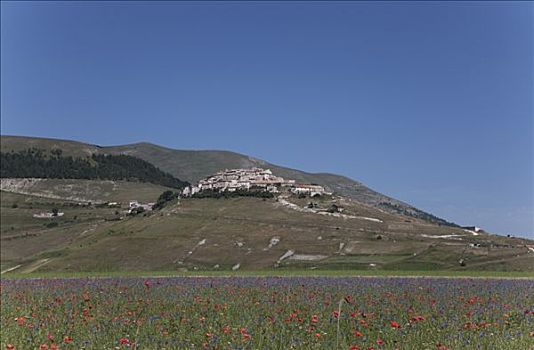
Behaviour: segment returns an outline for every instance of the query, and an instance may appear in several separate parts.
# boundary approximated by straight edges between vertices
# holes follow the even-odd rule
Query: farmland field
[[[534,349],[534,279],[367,277],[262,277],[256,276],[210,277],[143,277],[27,279],[1,279],[1,349],[291,349]]]

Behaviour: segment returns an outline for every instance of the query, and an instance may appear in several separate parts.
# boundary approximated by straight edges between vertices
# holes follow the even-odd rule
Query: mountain
[[[1,136],[1,152],[21,151],[30,148],[35,148],[50,151],[60,148],[65,156],[86,157],[93,154],[129,155],[146,161],[179,179],[193,183],[222,169],[259,167],[271,169],[275,175],[305,183],[315,183],[324,186],[331,191],[362,203],[376,207],[389,212],[398,213],[431,222],[444,225],[454,225],[442,219],[414,207],[408,204],[372,190],[361,183],[343,176],[326,173],[309,173],[275,165],[259,159],[233,152],[226,151],[196,150],[176,150],[147,143],[138,143],[126,145],[105,147],[72,141],[30,137],[12,136]]]
[[[157,168],[148,167],[150,174],[171,174],[177,179],[194,182],[221,169],[258,166],[271,169],[274,174],[299,181],[322,184],[336,193],[310,198],[287,193],[272,197],[190,198],[176,198],[170,191],[177,191],[165,185],[122,176],[118,179],[102,178],[2,178],[0,197],[0,263],[2,273],[20,272],[103,271],[147,271],[265,269],[333,269],[471,270],[534,271],[534,242],[526,239],[500,236],[450,225],[406,204],[378,193],[353,180],[333,174],[312,174],[281,167],[237,153],[221,151],[179,151],[144,143],[110,147],[103,147],[70,141],[36,138],[1,136],[1,153],[19,152],[32,148],[48,152],[51,157],[62,155],[98,162],[105,155],[134,157]],[[128,213],[130,201],[156,202],[159,198],[168,198],[160,210]],[[130,159],[127,164],[143,164]],[[72,169],[63,169],[65,174],[72,174]]]

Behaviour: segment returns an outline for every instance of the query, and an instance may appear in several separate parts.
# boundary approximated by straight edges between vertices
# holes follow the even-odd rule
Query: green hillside
[[[399,213],[439,224],[450,225],[447,221],[432,215],[405,203],[372,190],[358,182],[343,176],[325,173],[308,173],[293,169],[282,167],[248,156],[228,151],[192,150],[175,150],[147,143],[140,143],[119,146],[103,147],[71,141],[41,138],[14,136],[0,136],[2,152],[19,151],[32,147],[49,150],[62,149],[65,155],[76,157],[85,157],[91,154],[120,154],[133,156],[144,160],[179,179],[193,183],[222,169],[259,167],[268,168],[276,175],[306,183],[316,183],[324,186],[338,194],[351,198],[362,203],[371,205],[386,211]]]
[[[43,150],[38,160],[22,157],[22,162],[16,166],[11,163],[3,164],[3,175],[22,175],[22,178],[2,177],[0,194],[1,218],[0,232],[2,273],[166,271],[186,271],[319,270],[510,271],[532,272],[534,268],[534,241],[470,231],[452,225],[403,203],[373,191],[358,182],[334,174],[311,174],[274,165],[236,153],[221,151],[177,151],[145,143],[112,147],[99,147],[75,142],[47,139],[1,136],[1,151],[5,154],[27,154],[29,149]],[[223,169],[256,167],[271,168],[274,174],[299,181],[322,184],[335,193],[314,198],[298,196],[292,194],[252,196],[211,196],[203,195],[182,199],[176,197],[176,190],[160,184],[170,184],[161,180],[167,176],[192,182]],[[14,174],[9,171],[35,171],[34,166],[58,178],[70,174],[79,162],[89,167],[99,166],[102,161],[125,165],[127,175],[141,172],[142,176],[117,176],[131,181],[105,179],[28,178],[32,173]],[[156,202],[163,192],[165,201],[158,210],[129,214],[129,201]],[[41,218],[38,214],[55,212],[62,215]],[[125,169],[109,169],[119,174]]]
[[[125,215],[126,202],[119,209],[102,206],[79,206],[67,201],[18,194],[2,193],[1,258],[3,272],[13,267],[13,272],[24,273],[34,272],[163,271],[229,270],[294,269],[423,270],[532,271],[534,256],[525,245],[534,243],[528,240],[484,234],[475,235],[461,229],[429,224],[417,219],[409,221],[403,216],[388,213],[339,197],[313,198],[317,212],[307,209],[310,199],[294,197],[273,199],[244,197],[223,199],[195,198],[176,200],[161,210],[132,216]],[[34,219],[31,214],[54,207],[65,213],[64,217],[53,219]],[[343,215],[324,213],[333,203],[344,208]]]
[[[63,156],[61,148],[50,150],[34,148],[24,150],[5,152],[0,152],[0,178],[7,178],[85,179],[112,180],[127,180],[145,182],[150,182],[159,185],[181,189],[189,184],[180,180],[167,173],[163,172],[147,161],[131,156],[122,154],[114,155],[96,153],[86,157]]]
[[[127,203],[132,200],[137,200],[141,202],[154,202],[162,192],[175,189],[149,183],[129,181],[95,180],[71,179],[18,179],[1,179],[2,191],[2,195],[28,195],[31,197],[38,197],[51,200],[55,199],[87,203],[97,203],[116,202]]]

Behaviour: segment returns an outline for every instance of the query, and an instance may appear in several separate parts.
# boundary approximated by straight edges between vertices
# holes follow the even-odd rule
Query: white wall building
[[[146,211],[150,211],[152,210],[155,203],[150,203],[142,204],[135,200],[129,202],[129,211],[130,213],[133,209],[142,208]]]
[[[296,184],[294,188],[292,190],[293,193],[302,194],[308,194],[312,196],[315,195],[321,195],[326,194],[325,188],[323,186],[310,184]]]

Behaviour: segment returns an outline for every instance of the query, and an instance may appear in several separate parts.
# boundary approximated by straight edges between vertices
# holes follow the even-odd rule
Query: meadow
[[[1,279],[1,349],[354,349],[534,349],[534,279],[524,279],[412,277],[315,277],[219,276],[180,277],[37,278]]]

